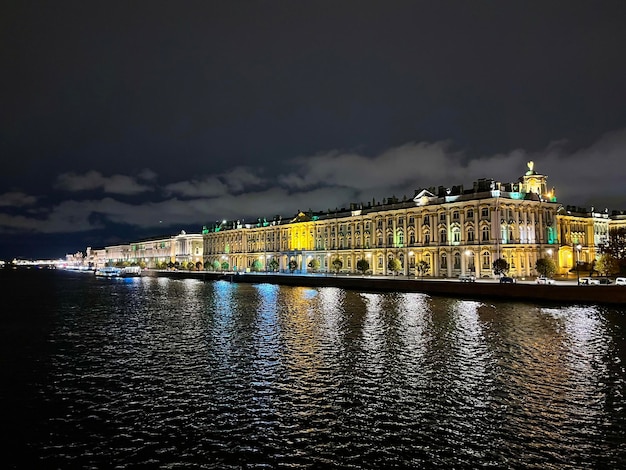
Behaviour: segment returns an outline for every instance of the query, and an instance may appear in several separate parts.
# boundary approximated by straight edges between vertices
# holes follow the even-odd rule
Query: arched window
[[[470,243],[474,242],[474,229],[470,227],[467,232],[467,241]]]
[[[458,227],[454,227],[456,228],[453,228],[453,242],[456,243],[460,243],[460,230]]]
[[[442,244],[447,242],[446,230],[444,229],[443,228],[440,232],[440,243],[442,243]]]
[[[454,269],[460,269],[461,267],[461,258],[460,253],[456,252],[455,254],[454,252]]]
[[[404,244],[404,233],[401,231],[399,231],[398,234],[398,242],[400,246],[403,246]]]
[[[490,258],[490,254],[488,251],[484,251],[482,254],[482,265],[483,269],[489,269],[491,265]]]
[[[442,253],[441,255],[441,259],[440,261],[442,270],[443,269],[447,269],[447,257],[446,253]]]
[[[489,241],[489,228],[488,226],[484,226],[482,229],[482,241]]]

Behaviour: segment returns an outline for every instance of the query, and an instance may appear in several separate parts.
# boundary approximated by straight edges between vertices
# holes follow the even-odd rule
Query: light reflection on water
[[[42,293],[39,298],[23,293],[3,329],[3,353],[13,352],[2,371],[16,381],[5,397],[23,412],[10,420],[23,438],[15,462],[52,467],[155,466],[193,468],[291,467],[296,468],[477,468],[617,468],[626,464],[624,392],[625,312],[594,307],[549,307],[532,304],[477,302],[407,293],[385,294],[353,292],[335,288],[302,288],[151,278],[104,282],[86,276],[57,273],[50,279],[29,278],[29,288],[38,287]],[[36,332],[40,342],[21,341]],[[38,315],[37,331],[32,323],[34,312]]]

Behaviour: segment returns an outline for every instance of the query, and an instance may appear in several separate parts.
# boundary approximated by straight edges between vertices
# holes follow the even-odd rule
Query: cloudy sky
[[[201,231],[202,225],[226,218],[289,217],[304,209],[323,210],[392,196],[412,195],[420,187],[460,184],[469,185],[478,177],[514,182],[526,169],[526,161],[534,160],[536,170],[547,175],[561,203],[626,210],[626,1],[349,1],[109,1],[105,2],[8,0],[0,17],[0,156],[0,259],[19,257],[52,257],[144,237]]]

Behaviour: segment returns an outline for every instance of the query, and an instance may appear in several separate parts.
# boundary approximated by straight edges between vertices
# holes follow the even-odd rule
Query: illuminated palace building
[[[493,277],[492,262],[501,257],[510,264],[509,274],[518,277],[537,275],[534,268],[538,258],[552,258],[560,274],[565,274],[578,264],[591,264],[599,254],[599,245],[604,242],[611,228],[626,227],[625,214],[592,211],[558,204],[553,190],[548,190],[547,177],[536,172],[530,161],[527,172],[514,183],[502,183],[488,179],[480,179],[467,189],[462,186],[417,189],[413,198],[400,200],[393,197],[378,203],[352,204],[350,208],[323,212],[299,212],[289,221],[277,216],[270,220],[260,218],[253,224],[236,221],[224,221],[204,228],[202,233],[188,234],[184,232],[174,236],[106,247],[102,250],[92,250],[84,261],[95,266],[120,263],[141,264],[151,268],[172,265],[186,269],[254,271],[294,271],[300,273],[334,271],[341,261],[341,272],[357,272],[358,260],[366,260],[373,275],[390,275],[388,260],[397,259],[401,266],[400,274],[415,275],[421,260],[428,264],[427,276],[451,278],[473,273],[476,277]]]
[[[352,204],[350,208],[324,212],[300,212],[291,220],[286,221],[277,216],[271,220],[259,219],[255,224],[245,224],[239,221],[224,221],[203,229],[203,254],[204,266],[233,270],[287,271],[291,268],[300,273],[313,271],[311,265],[321,271],[334,271],[333,260],[340,259],[343,272],[357,272],[357,262],[362,259],[367,260],[373,275],[389,275],[388,260],[395,258],[401,262],[401,274],[414,275],[419,261],[425,261],[429,266],[428,276],[452,278],[472,273],[479,277],[493,276],[492,262],[501,257],[510,264],[510,275],[522,277],[536,274],[534,267],[537,259],[549,257],[554,260],[560,273],[567,273],[577,263],[591,263],[598,255],[598,247],[606,238],[611,227],[626,224],[625,217],[563,206],[557,202],[554,191],[547,188],[547,177],[534,171],[533,162],[529,162],[527,171],[516,183],[503,183],[482,178],[466,190],[463,186],[443,187],[417,190],[412,200],[391,198],[380,203]]]

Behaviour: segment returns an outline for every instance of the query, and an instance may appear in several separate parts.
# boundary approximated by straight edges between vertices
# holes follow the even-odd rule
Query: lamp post
[[[576,269],[577,281],[577,285],[580,285],[579,268],[579,263],[580,251],[582,247],[579,243],[575,246],[576,256]]]

